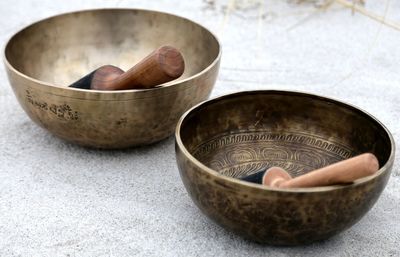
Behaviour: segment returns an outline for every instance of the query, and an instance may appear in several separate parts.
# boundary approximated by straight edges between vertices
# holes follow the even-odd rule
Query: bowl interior
[[[272,166],[278,166],[284,168],[293,176],[297,176],[332,163],[366,152],[373,152],[378,158],[381,166],[387,162],[391,153],[391,141],[387,130],[377,121],[367,114],[355,108],[339,102],[325,98],[301,93],[274,91],[254,91],[234,94],[218,98],[202,104],[190,112],[183,120],[179,131],[182,142],[189,153],[200,162],[212,169],[222,174],[233,177],[241,177]]]
[[[107,9],[103,10],[85,11],[56,16],[36,23],[24,29],[15,35],[9,42],[6,48],[5,55],[10,65],[20,72],[32,78],[56,85],[65,86],[70,84],[97,68],[106,64],[116,65],[126,71],[144,57],[161,45],[170,45],[180,49],[185,59],[185,72],[178,80],[190,77],[200,72],[210,65],[217,57],[219,53],[219,47],[216,38],[209,32],[199,25],[183,18],[163,13],[141,10],[117,9]]]

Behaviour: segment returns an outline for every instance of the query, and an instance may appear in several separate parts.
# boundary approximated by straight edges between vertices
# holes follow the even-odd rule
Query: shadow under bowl
[[[394,159],[395,146],[393,138],[390,133],[379,121],[360,109],[338,101],[319,96],[296,92],[270,90],[242,92],[228,95],[204,102],[187,111],[178,123],[176,130],[176,155],[181,178],[192,200],[207,216],[222,226],[256,242],[277,245],[292,245],[305,244],[328,238],[350,227],[363,217],[377,200],[389,179]],[[288,189],[277,189],[236,179],[276,165],[285,169],[294,177],[365,152],[371,152],[377,156],[381,168],[375,175],[360,179],[351,184],[323,187]]]
[[[45,19],[28,26],[15,34],[6,44],[4,61],[10,83],[19,103],[32,120],[52,133],[66,140],[82,145],[101,148],[122,148],[153,143],[171,135],[179,118],[186,110],[209,97],[217,76],[221,54],[220,44],[215,36],[201,25],[184,18],[161,12],[132,9],[101,9],[82,11],[64,14]],[[114,65],[127,70],[155,49],[162,45],[171,45],[180,50],[184,57],[186,66],[184,74],[178,79],[156,88],[143,90],[102,91],[77,89],[66,87],[104,64]]]

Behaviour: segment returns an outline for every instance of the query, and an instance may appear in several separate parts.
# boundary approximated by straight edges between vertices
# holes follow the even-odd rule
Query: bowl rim
[[[366,183],[380,176],[388,170],[393,164],[395,156],[395,142],[391,133],[386,126],[371,114],[356,106],[333,98],[301,91],[291,90],[278,90],[273,89],[269,90],[250,90],[227,94],[204,101],[194,106],[185,112],[178,121],[175,132],[175,142],[180,151],[196,166],[201,170],[216,178],[224,180],[239,186],[260,189],[264,191],[288,192],[309,193],[326,192],[341,189],[355,187]],[[181,128],[183,123],[188,116],[197,109],[210,104],[233,97],[238,97],[242,95],[250,95],[252,94],[278,94],[293,95],[305,97],[310,97],[346,107],[359,112],[371,119],[383,128],[387,135],[390,141],[391,149],[389,157],[385,164],[373,175],[356,180],[351,184],[304,188],[277,188],[244,181],[239,179],[223,175],[205,165],[194,157],[186,148],[182,141],[180,134]]]
[[[24,26],[12,34],[6,41],[2,50],[2,56],[3,62],[8,69],[27,80],[34,83],[51,88],[64,89],[72,91],[87,93],[110,94],[121,94],[135,92],[144,92],[157,91],[179,85],[201,76],[212,68],[220,61],[222,53],[222,49],[220,41],[216,35],[209,29],[197,22],[188,18],[168,12],[161,11],[143,8],[125,8],[121,7],[111,8],[104,7],[106,8],[92,8],[63,12],[36,20]],[[9,61],[6,55],[6,51],[14,37],[25,30],[42,22],[59,17],[90,12],[96,12],[98,11],[135,11],[151,13],[155,13],[172,16],[194,24],[208,32],[216,41],[218,48],[218,53],[214,60],[209,65],[199,72],[191,76],[181,80],[175,80],[165,83],[153,88],[145,89],[112,90],[89,90],[77,88],[71,88],[66,86],[54,84],[31,77],[14,68]]]

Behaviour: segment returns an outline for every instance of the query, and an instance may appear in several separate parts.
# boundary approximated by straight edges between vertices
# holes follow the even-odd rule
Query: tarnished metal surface
[[[54,134],[62,138],[82,145],[103,148],[121,148],[152,143],[167,137],[172,134],[177,121],[184,111],[201,101],[207,99],[214,85],[218,71],[221,51],[217,39],[205,28],[189,20],[169,14],[151,11],[127,9],[103,9],[64,14],[44,20],[27,27],[13,36],[6,46],[5,59],[7,72],[16,97],[31,119]],[[134,90],[101,92],[67,88],[70,84],[91,71],[105,64],[111,64],[126,70],[161,45],[170,45],[179,49],[184,56],[186,65],[184,75],[176,81],[166,83],[163,87],[147,90]]]
[[[291,245],[309,243],[327,238],[349,227],[359,220],[373,205],[386,185],[393,164],[395,147],[393,139],[388,130],[378,121],[366,113],[356,108],[327,98],[301,93],[278,91],[251,91],[224,96],[201,104],[184,115],[178,124],[176,132],[176,144],[177,160],[182,180],[186,188],[196,205],[208,216],[223,226],[257,242],[280,245]],[[293,177],[364,152],[373,152],[379,160],[381,168],[376,175],[358,180],[352,185],[294,189],[276,189],[234,179],[273,166],[278,166],[286,169]]]

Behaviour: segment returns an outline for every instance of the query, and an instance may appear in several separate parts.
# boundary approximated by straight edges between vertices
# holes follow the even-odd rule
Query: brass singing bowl
[[[178,119],[186,110],[209,97],[215,82],[219,67],[221,52],[220,45],[216,37],[204,27],[190,20],[170,14],[153,11],[130,9],[101,9],[68,13],[53,17],[34,23],[15,34],[6,45],[4,60],[10,83],[17,98],[22,107],[32,120],[55,135],[81,145],[102,148],[122,148],[153,143],[173,134]],[[185,60],[185,71],[181,78],[156,88],[144,90],[100,91],[69,88],[67,86],[104,64],[111,64],[126,70],[161,45],[172,45],[181,51]]]
[[[273,91],[252,91],[228,95],[204,102],[194,107],[184,114],[178,123],[176,131],[176,155],[182,181],[195,204],[210,218],[222,226],[256,242],[277,245],[292,245],[305,244],[328,238],[352,226],[374,205],[389,179],[394,159],[395,146],[392,135],[379,121],[360,109],[328,98],[297,92]],[[372,152],[377,156],[381,169],[374,175],[360,179],[351,184],[322,187],[289,189],[278,189],[243,181],[238,178],[272,166],[278,166],[285,169],[294,177],[364,152]]]

